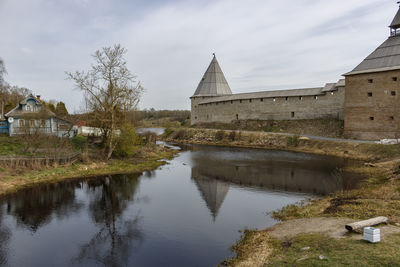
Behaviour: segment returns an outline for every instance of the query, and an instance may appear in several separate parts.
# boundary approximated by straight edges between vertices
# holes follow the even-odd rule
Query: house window
[[[252,101],[252,99],[249,99],[249,103],[253,102]]]
[[[295,112],[291,112],[291,116],[292,118],[295,117]]]
[[[24,127],[25,123],[26,122],[22,119],[20,119],[19,122],[19,127]]]
[[[35,120],[30,120],[30,126],[33,127],[35,126]]]
[[[26,111],[31,111],[31,106],[30,105],[26,105]]]
[[[373,79],[368,79],[368,83],[373,83]]]
[[[43,128],[46,124],[46,121],[42,119],[41,121],[41,125]]]
[[[302,100],[304,98],[301,96],[299,96],[299,100]]]
[[[314,99],[317,100],[318,98],[318,96],[314,96]]]
[[[372,97],[373,95],[373,93],[372,92],[368,92],[368,97]]]
[[[392,77],[392,81],[396,82],[397,81],[397,77]]]
[[[289,98],[287,97],[285,97],[285,99],[287,102]]]
[[[260,102],[263,102],[265,100],[262,98],[261,97]]]
[[[394,96],[396,96],[396,91],[391,91],[391,95]]]
[[[372,121],[374,120],[374,117],[372,117],[368,118]]]

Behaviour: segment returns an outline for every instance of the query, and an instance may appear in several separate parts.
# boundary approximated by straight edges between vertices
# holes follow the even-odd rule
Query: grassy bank
[[[40,183],[54,182],[72,178],[89,177],[112,174],[131,173],[147,171],[155,169],[166,162],[161,159],[170,159],[178,152],[159,146],[148,146],[140,149],[135,157],[128,159],[113,159],[109,161],[93,161],[89,163],[78,163],[68,166],[61,166],[53,168],[48,168],[40,170],[9,170],[0,168],[0,195],[2,195],[13,192],[22,188],[34,185]]]
[[[206,129],[186,128],[167,128],[165,132],[164,139],[171,142],[198,144],[245,147],[254,148],[258,148],[276,150],[282,150],[335,156],[362,160],[367,161],[375,161],[393,158],[395,156],[400,154],[400,145],[395,145],[387,146],[375,144],[355,143],[337,141],[331,141],[315,140],[295,135],[289,136],[271,133],[240,131]]]
[[[267,263],[271,266],[396,266],[400,261],[400,234],[400,169],[400,156],[397,146],[375,146],[376,155],[370,155],[372,148],[363,146],[356,148],[358,152],[367,154],[360,158],[375,159],[375,163],[370,163],[357,167],[352,167],[348,170],[365,178],[358,188],[350,191],[340,192],[318,199],[309,200],[297,205],[290,205],[272,214],[274,218],[283,221],[283,225],[292,221],[304,228],[313,219],[325,218],[334,220],[347,219],[361,220],[379,216],[385,216],[389,218],[389,226],[394,233],[384,235],[383,243],[375,244],[370,244],[360,240],[362,236],[358,234],[340,235],[340,239],[317,233],[321,229],[316,228],[314,234],[305,234],[299,233],[293,237],[280,240],[271,237],[270,229],[259,231],[245,231],[242,237],[232,249],[236,252],[237,257],[226,262],[230,266],[262,266]],[[253,253],[260,247],[265,249],[257,254],[268,253],[267,257],[260,261],[258,256]],[[340,223],[338,227],[344,230],[344,224]],[[299,217],[304,219],[298,222]]]
[[[351,238],[345,238],[337,239],[318,234],[313,234],[299,235],[292,239],[283,242],[271,239],[266,231],[251,231],[247,230],[238,244],[233,247],[238,256],[234,259],[227,260],[223,265],[232,266],[315,266],[398,266],[400,259],[399,249],[400,243],[400,234],[395,234],[387,237],[384,242],[376,244],[371,244],[364,241]],[[253,252],[257,251],[257,255]]]

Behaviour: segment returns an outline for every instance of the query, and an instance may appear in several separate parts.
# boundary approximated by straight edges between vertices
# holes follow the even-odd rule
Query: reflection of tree
[[[115,266],[128,265],[129,256],[137,244],[139,247],[143,239],[143,235],[138,228],[140,217],[136,214],[134,218],[124,218],[123,213],[129,204],[133,203],[139,181],[136,175],[123,175],[110,178],[92,180],[88,182],[88,195],[90,198],[89,211],[94,222],[99,226],[99,230],[88,243],[82,246],[80,254],[73,261],[82,263],[86,260],[93,260],[106,266]]]
[[[0,265],[6,265],[7,261],[7,250],[6,252],[8,242],[10,238],[11,234],[10,230],[3,224],[3,210],[1,206],[0,207]]]
[[[43,185],[24,190],[19,193],[10,196],[7,200],[7,213],[13,215],[17,218],[17,223],[20,225],[29,227],[33,232],[37,231],[39,227],[47,223],[51,220],[52,215],[55,215],[59,218],[61,218],[69,216],[71,212],[77,212],[83,205],[80,203],[76,202],[75,195],[75,187],[80,186],[80,183],[76,181],[67,181],[60,183]]]

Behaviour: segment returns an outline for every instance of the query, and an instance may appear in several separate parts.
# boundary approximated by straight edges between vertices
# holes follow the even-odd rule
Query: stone
[[[303,251],[305,251],[310,250],[310,247],[304,247],[300,249]]]

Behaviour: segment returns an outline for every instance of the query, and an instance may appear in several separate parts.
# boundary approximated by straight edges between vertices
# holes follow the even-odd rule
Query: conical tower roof
[[[395,29],[400,28],[400,9],[399,9],[392,22],[389,27],[393,29]]]
[[[400,9],[399,9],[390,26],[391,30],[391,35],[388,39],[366,58],[354,69],[350,72],[343,75],[353,75],[357,74],[378,72],[396,70],[400,69],[400,31],[397,29],[400,28]]]
[[[213,58],[208,68],[198,86],[193,96],[210,96],[227,95],[231,95],[232,92],[228,84],[222,71],[216,58],[215,53]]]

